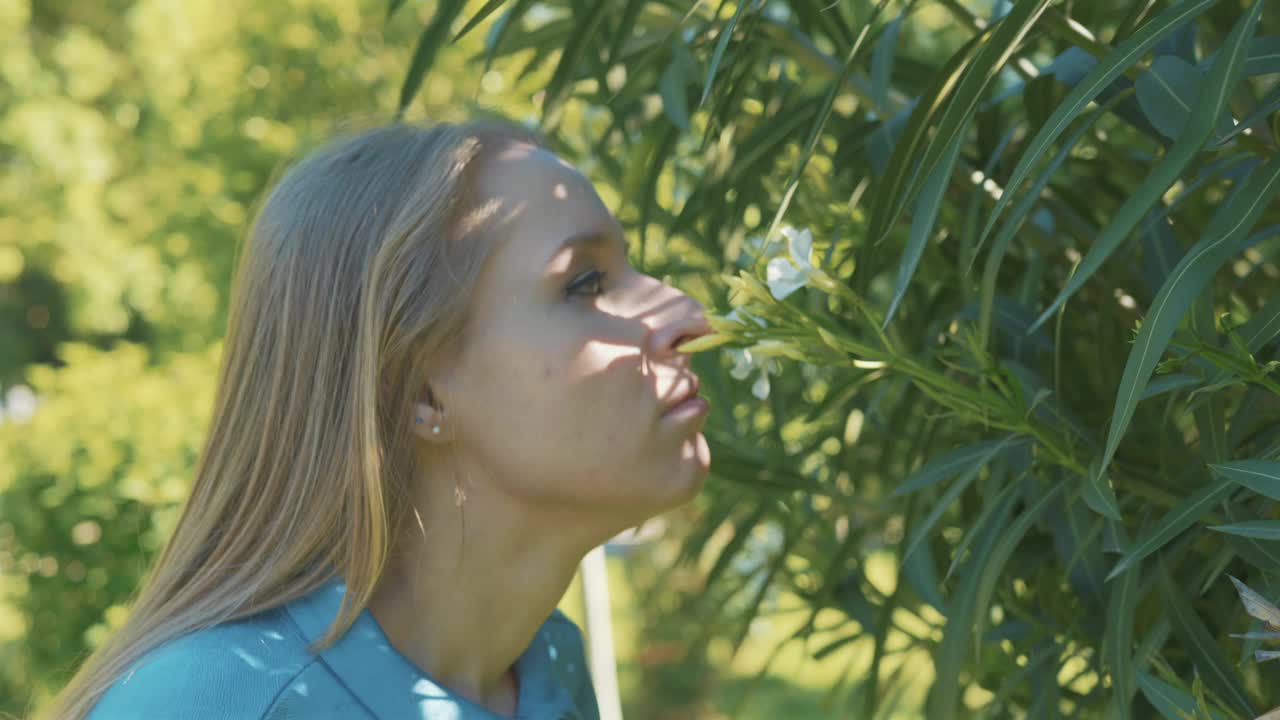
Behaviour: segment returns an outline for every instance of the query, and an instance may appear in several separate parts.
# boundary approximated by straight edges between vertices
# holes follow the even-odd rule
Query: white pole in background
[[[623,720],[617,679],[615,651],[613,641],[607,568],[604,544],[589,551],[580,564],[584,601],[589,665],[600,713],[600,720]]]

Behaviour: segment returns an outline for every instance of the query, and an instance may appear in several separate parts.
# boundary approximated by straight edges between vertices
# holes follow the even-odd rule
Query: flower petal
[[[767,371],[762,371],[758,379],[753,385],[752,390],[752,394],[756,397],[761,400],[767,399],[770,389],[770,384]]]
[[[750,373],[753,367],[752,356],[748,349],[734,349],[726,350],[735,361],[734,367],[730,371],[730,375],[736,379],[745,379]]]
[[[812,271],[814,267],[811,261],[813,239],[809,229],[798,231],[788,226],[784,231],[788,239],[788,249],[792,258],[801,269],[807,271]]]
[[[779,300],[783,299],[805,284],[807,280],[807,274],[795,266],[788,258],[778,257],[769,261],[766,272],[766,281],[772,295]]]

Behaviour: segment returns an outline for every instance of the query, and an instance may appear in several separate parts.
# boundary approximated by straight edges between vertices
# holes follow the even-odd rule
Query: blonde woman
[[[56,720],[339,718],[393,720],[500,718],[595,719],[598,711],[579,628],[556,608],[585,553],[620,532],[695,497],[709,470],[709,451],[701,430],[708,408],[679,343],[710,332],[702,307],[687,295],[629,266],[624,232],[584,176],[549,150],[539,135],[507,120],[425,126],[400,123],[350,131],[313,151],[281,176],[260,206],[238,263],[211,427],[181,519],[135,597],[126,623],[84,661],[46,711]]]

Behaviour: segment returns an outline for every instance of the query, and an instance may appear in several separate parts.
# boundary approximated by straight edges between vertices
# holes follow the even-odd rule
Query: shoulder
[[[579,625],[566,614],[557,606],[548,618],[545,627],[552,632],[564,633],[575,636],[581,639],[582,633]]]
[[[579,626],[561,610],[557,607],[543,626],[552,648],[559,648],[552,656],[554,672],[569,690],[582,717],[588,720],[599,720],[599,711],[584,645],[583,634]]]
[[[276,703],[285,690],[317,664],[306,650],[306,643],[282,608],[183,635],[151,650],[122,673],[91,711],[86,720],[119,720],[180,717],[195,720],[218,718],[262,718]]]

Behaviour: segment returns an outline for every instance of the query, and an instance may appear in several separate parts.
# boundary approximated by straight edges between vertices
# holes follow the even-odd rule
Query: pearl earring
[[[438,425],[433,425],[432,431],[435,435],[440,433],[440,426]]]

